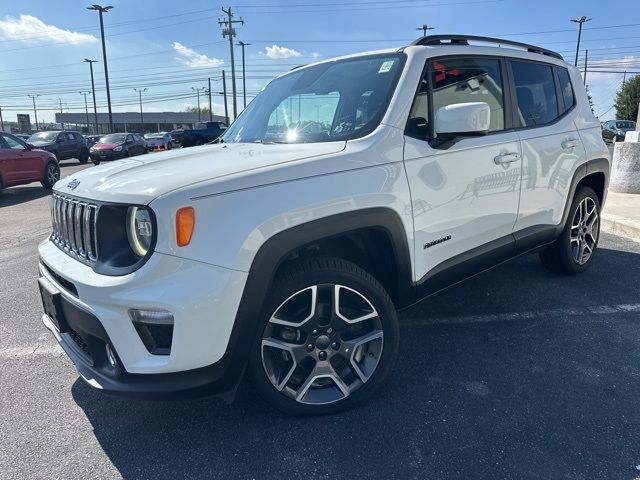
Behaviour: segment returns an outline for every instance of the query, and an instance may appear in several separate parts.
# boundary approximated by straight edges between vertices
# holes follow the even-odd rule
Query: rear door
[[[523,159],[523,172],[519,213],[515,228],[518,232],[528,228],[552,231],[551,226],[557,226],[561,222],[574,173],[579,166],[584,164],[585,154],[584,147],[570,113],[575,107],[575,98],[568,71],[564,68],[540,62],[517,60],[510,60],[510,65],[514,86],[514,120],[521,143]]]
[[[512,229],[517,217],[521,170],[520,143],[517,135],[510,127],[511,119],[506,116],[507,80],[505,63],[499,58],[473,56],[436,58],[428,63],[412,107],[405,138],[405,165],[411,190],[415,232],[416,272],[418,278],[424,278],[429,273],[462,263],[469,255],[486,258],[482,254],[491,251],[509,254],[513,246]],[[439,108],[449,105],[469,102],[486,102],[491,110],[490,132],[486,135],[462,138],[452,145],[437,145],[432,119]]]
[[[1,142],[0,143],[0,156],[2,163],[3,182],[6,184],[13,183],[38,180],[42,178],[43,174],[43,162],[37,152],[28,149],[25,143],[13,136],[5,133],[0,133]]]

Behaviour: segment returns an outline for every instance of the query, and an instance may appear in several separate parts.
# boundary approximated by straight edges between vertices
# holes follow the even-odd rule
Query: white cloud
[[[96,37],[92,35],[62,29],[52,25],[48,25],[36,17],[28,15],[22,15],[18,18],[7,16],[0,20],[0,40],[18,40],[26,42],[32,42],[43,43],[48,42],[72,44],[83,44],[97,41]]]
[[[265,51],[264,55],[271,59],[281,59],[298,57],[302,56],[302,53],[293,49],[276,45],[274,45],[265,47]]]
[[[177,60],[181,62],[185,65],[192,68],[215,68],[224,65],[224,61],[220,59],[211,58],[204,54],[199,53],[178,42],[173,42],[173,49],[178,55]]]

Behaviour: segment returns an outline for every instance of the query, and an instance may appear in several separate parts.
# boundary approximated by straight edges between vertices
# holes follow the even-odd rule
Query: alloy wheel
[[[352,394],[366,383],[374,373],[381,359],[384,340],[382,321],[373,305],[363,294],[346,286],[334,284],[321,284],[305,288],[291,295],[277,308],[265,327],[261,345],[261,354],[264,371],[274,388],[295,401],[306,404],[322,405],[340,401]]]
[[[586,196],[579,204],[572,220],[570,241],[572,253],[574,261],[580,265],[584,265],[591,257],[595,249],[599,232],[599,218],[596,204],[592,198]]]
[[[55,165],[51,164],[50,164],[47,169],[47,180],[50,185],[54,185],[59,179],[60,174],[59,170]]]

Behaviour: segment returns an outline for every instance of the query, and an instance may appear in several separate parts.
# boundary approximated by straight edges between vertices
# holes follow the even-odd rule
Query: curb
[[[623,217],[619,217],[615,215],[607,214],[603,214],[601,218],[601,229],[606,232],[612,234],[622,236],[635,242],[640,242],[640,222],[635,222]]]

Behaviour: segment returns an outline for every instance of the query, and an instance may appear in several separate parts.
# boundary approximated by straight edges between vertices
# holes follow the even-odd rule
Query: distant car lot
[[[518,259],[425,300],[401,315],[402,353],[393,382],[385,393],[364,407],[338,415],[308,419],[282,416],[260,400],[249,385],[243,384],[233,406],[209,399],[180,402],[141,402],[100,395],[78,379],[68,361],[39,321],[43,310],[37,299],[37,244],[50,232],[48,194],[36,184],[12,188],[0,193],[0,261],[3,266],[0,318],[0,467],[2,479],[46,478],[298,478],[306,476],[321,478],[636,478],[640,447],[638,399],[640,395],[640,299],[640,245],[605,234],[590,273],[568,279],[545,272],[534,255]],[[90,166],[62,163],[62,176],[71,179],[74,173]]]

